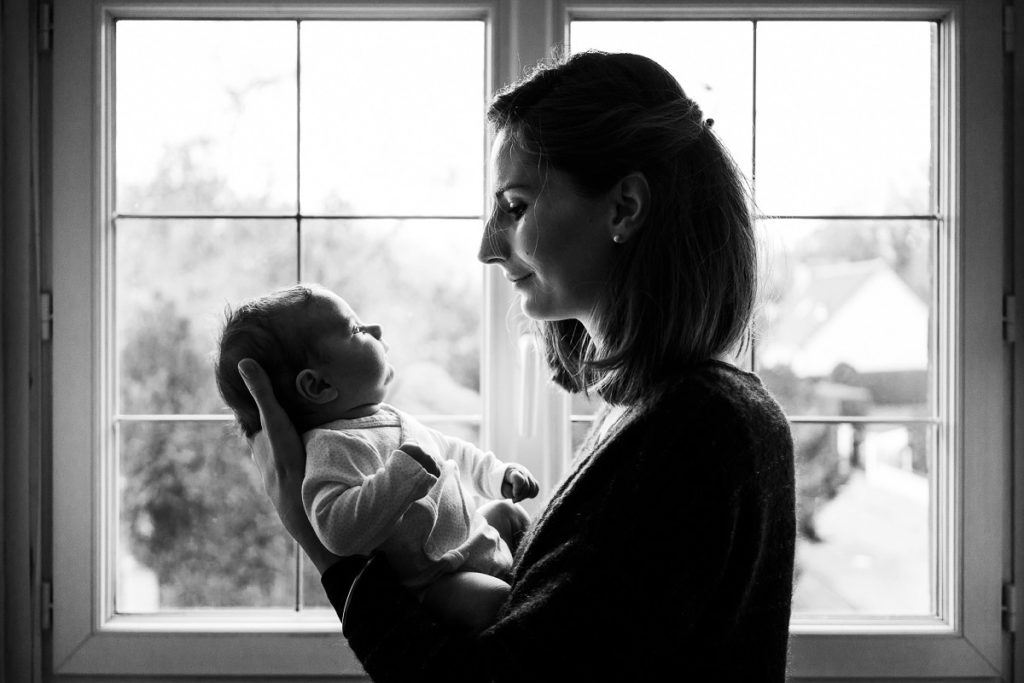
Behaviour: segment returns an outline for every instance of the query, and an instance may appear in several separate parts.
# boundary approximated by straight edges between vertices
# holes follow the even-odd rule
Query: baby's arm
[[[474,445],[461,439],[445,435],[444,442],[447,447],[447,457],[455,460],[464,476],[478,492],[491,499],[509,498],[517,502],[526,498],[533,498],[538,494],[539,486],[535,479],[526,467],[516,463],[506,464],[489,451],[485,452]]]
[[[332,552],[338,555],[369,554],[388,537],[411,503],[426,494],[437,479],[435,475],[427,471],[417,458],[404,451],[396,451],[384,463],[370,444],[352,435],[324,430],[312,438],[307,445],[307,465],[301,493],[308,517],[321,542]]]

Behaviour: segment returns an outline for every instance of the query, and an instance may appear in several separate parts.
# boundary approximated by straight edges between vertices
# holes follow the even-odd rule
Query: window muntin
[[[936,261],[939,236],[934,191],[937,30],[933,22],[723,21],[575,21],[570,24],[571,49],[639,52],[662,62],[698,102],[749,179],[766,249],[765,289],[753,346],[754,367],[793,420],[798,482],[798,554],[793,616],[800,618],[939,616],[935,458],[952,456],[935,448],[940,398],[935,392],[935,342],[945,321],[936,315]],[[589,417],[586,406],[574,405],[574,442],[578,445]]]
[[[216,392],[210,362],[226,306],[297,280],[320,282],[347,298],[363,319],[382,324],[397,374],[391,401],[454,433],[479,441],[482,275],[474,256],[481,223],[484,147],[484,22],[476,20],[396,21],[119,20],[115,25],[115,209],[109,219],[116,348],[116,406],[111,423],[119,483],[116,512],[120,522],[112,580],[117,614],[215,607],[271,607],[295,609],[326,605],[317,578],[263,499],[245,448]]]

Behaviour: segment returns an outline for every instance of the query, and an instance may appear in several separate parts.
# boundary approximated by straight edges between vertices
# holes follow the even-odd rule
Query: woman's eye
[[[510,204],[505,212],[517,219],[521,219],[526,210],[526,204]]]

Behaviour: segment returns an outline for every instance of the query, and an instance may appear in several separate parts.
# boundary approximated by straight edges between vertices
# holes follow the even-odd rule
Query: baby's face
[[[347,408],[380,403],[386,396],[388,387],[394,375],[394,370],[387,361],[387,346],[382,340],[382,331],[380,325],[364,325],[345,301],[335,294],[326,291],[318,295],[318,305],[313,308],[312,314],[317,316],[318,327],[326,330],[319,342],[322,361],[318,368],[324,376],[339,392]]]

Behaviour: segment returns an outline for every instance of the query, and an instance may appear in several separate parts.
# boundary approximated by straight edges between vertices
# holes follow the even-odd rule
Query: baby
[[[261,429],[258,410],[236,369],[239,360],[249,357],[260,363],[272,381],[276,397],[302,435],[308,457],[301,495],[311,524],[325,547],[337,555],[366,555],[380,549],[403,582],[442,617],[478,631],[490,625],[509,590],[506,580],[512,563],[511,550],[530,521],[526,512],[514,502],[538,495],[538,484],[525,467],[506,463],[464,441],[429,428],[383,401],[394,375],[379,325],[364,325],[341,297],[317,285],[294,285],[257,298],[228,313],[215,370],[219,390],[248,437]],[[469,488],[491,501],[478,506]]]

